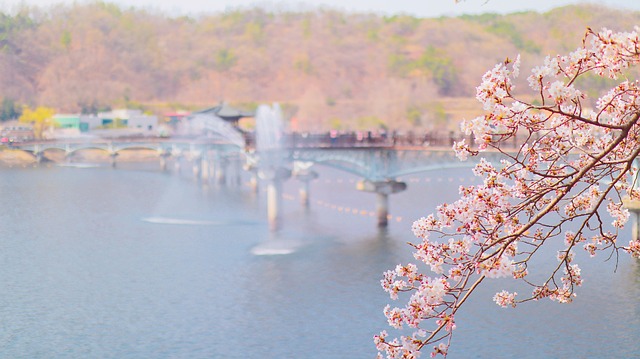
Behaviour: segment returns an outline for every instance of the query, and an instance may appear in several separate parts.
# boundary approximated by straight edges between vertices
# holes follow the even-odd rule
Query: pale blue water
[[[371,336],[388,327],[381,310],[390,301],[378,284],[382,272],[412,258],[405,242],[411,240],[410,221],[431,212],[437,203],[455,198],[457,185],[470,182],[468,172],[461,170],[412,177],[408,191],[391,197],[392,220],[387,234],[377,232],[374,218],[359,212],[375,208],[374,195],[356,192],[353,176],[322,169],[320,178],[312,185],[312,209],[304,211],[295,198],[298,184],[291,180],[286,184],[285,229],[276,235],[268,232],[263,194],[254,195],[247,185],[204,188],[188,177],[157,172],[154,168],[50,168],[0,169],[0,358],[374,358]],[[599,259],[583,264],[586,282],[574,304],[531,303],[514,310],[500,309],[491,302],[492,293],[510,283],[491,282],[460,316],[450,358],[623,358],[640,356],[640,303],[640,271],[636,262],[623,257],[617,269]]]

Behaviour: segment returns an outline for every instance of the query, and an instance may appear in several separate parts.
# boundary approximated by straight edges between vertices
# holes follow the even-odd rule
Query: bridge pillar
[[[35,158],[36,162],[36,164],[40,164],[42,161],[43,157],[42,152],[36,152],[38,153],[34,153]]]
[[[163,151],[165,152],[161,152],[159,157],[160,167],[162,172],[166,172],[167,170],[168,164],[167,166],[168,160],[168,159],[171,155],[171,153],[167,151]]]
[[[165,156],[161,155],[160,154],[159,160],[160,164],[160,168],[162,172],[165,172],[167,168],[167,160]]]
[[[317,172],[310,170],[301,170],[303,171],[298,171],[294,173],[294,177],[301,182],[301,186],[299,190],[299,194],[301,203],[305,208],[308,208],[310,203],[309,193],[310,191],[310,182],[315,179],[319,176]]]
[[[634,213],[631,217],[631,230],[632,240],[636,241],[636,240],[640,239],[640,201],[635,201],[627,198],[623,200],[624,207],[630,211],[628,212]]]
[[[118,155],[118,153],[116,152],[112,152],[111,154],[110,152],[111,162],[111,166],[112,168],[116,168],[116,159]]]
[[[632,224],[631,228],[632,232],[632,240],[636,241],[640,239],[640,200],[634,200],[629,197],[625,197],[622,201],[624,207],[630,212],[634,214],[631,218]],[[634,176],[633,183],[634,183],[633,190],[638,191],[640,184],[640,173],[637,172]],[[636,168],[640,167],[640,158],[634,158],[634,165]]]
[[[216,170],[216,183],[220,185],[224,185],[226,184],[227,172],[229,163],[228,159],[225,158],[221,156],[218,156],[218,158]]]
[[[197,155],[192,158],[192,169],[193,175],[196,181],[200,179],[202,168],[201,166],[202,164],[201,156]]]
[[[176,156],[175,155],[174,170],[177,174],[180,174],[181,170],[181,162],[182,156],[180,155]]]
[[[257,162],[254,157],[248,155],[246,158],[246,162],[242,165],[242,169],[250,173],[249,185],[253,192],[257,194],[259,190],[258,179],[258,169]],[[237,170],[240,172],[240,169]]]
[[[250,164],[245,164],[241,167],[250,174],[249,185],[253,192],[257,194],[259,191],[258,171],[257,167],[254,166]]]
[[[258,175],[257,170],[254,170],[250,172],[251,174],[249,183],[251,188],[255,194],[259,192]]]
[[[388,222],[389,204],[388,194],[384,193],[377,192],[376,194],[377,198],[376,205],[377,223],[378,227],[383,228],[388,226]]]
[[[632,220],[632,240],[637,241],[640,237],[640,227],[639,223],[640,219],[640,210],[637,209],[632,211],[634,214],[634,216]]]
[[[242,182],[242,175],[241,177],[242,169],[242,164],[240,158],[236,158],[233,162],[234,166],[234,170],[235,184],[237,187],[241,186]]]
[[[206,153],[201,157],[200,164],[200,177],[203,181],[207,182],[209,179],[211,170],[210,165],[210,160]]]
[[[393,180],[379,181],[372,182],[372,181],[365,180],[357,182],[357,189],[363,191],[376,193],[377,197],[376,209],[377,213],[377,221],[378,227],[382,228],[387,227],[388,223],[389,203],[388,195],[404,191],[407,187],[406,183]]]
[[[259,172],[259,176],[263,179],[267,180],[267,213],[270,231],[276,231],[280,229],[282,225],[282,183],[291,176],[291,171],[283,167],[277,167],[279,168],[262,170]]]

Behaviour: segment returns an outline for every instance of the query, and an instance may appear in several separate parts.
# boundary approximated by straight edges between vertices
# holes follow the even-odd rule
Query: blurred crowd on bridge
[[[285,147],[360,147],[383,146],[418,146],[422,147],[427,146],[450,147],[457,141],[461,139],[462,135],[458,133],[452,132],[433,131],[429,132],[405,132],[377,130],[378,131],[342,131],[333,130],[319,133],[301,132],[294,132],[284,133],[281,143]],[[249,132],[245,134],[248,147],[255,147],[255,133]]]

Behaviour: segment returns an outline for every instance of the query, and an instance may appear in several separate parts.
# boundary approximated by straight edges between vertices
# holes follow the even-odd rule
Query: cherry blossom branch
[[[455,315],[486,278],[511,278],[533,289],[530,294],[518,299],[516,292],[498,291],[493,299],[500,306],[507,307],[545,298],[562,303],[571,302],[583,280],[580,267],[575,263],[574,252],[580,245],[593,257],[600,251],[611,250],[608,260],[622,251],[640,259],[640,241],[630,241],[628,247],[617,243],[618,233],[630,217],[622,202],[626,197],[640,201],[640,190],[635,189],[638,170],[634,164],[640,152],[640,88],[636,82],[623,81],[597,99],[595,109],[584,105],[587,96],[576,87],[579,78],[588,74],[616,79],[627,69],[640,63],[639,38],[637,32],[617,33],[604,29],[597,33],[588,28],[581,48],[565,56],[547,57],[543,65],[533,69],[528,79],[530,88],[541,98],[542,106],[536,106],[516,98],[513,81],[519,74],[519,57],[497,65],[484,75],[476,97],[483,105],[486,115],[462,123],[461,128],[466,135],[475,135],[476,148],[469,147],[464,140],[453,145],[461,160],[491,150],[501,154],[503,159],[497,166],[481,158],[473,173],[484,180],[481,184],[459,187],[460,197],[456,202],[440,205],[435,212],[414,222],[412,232],[421,242],[412,244],[415,258],[421,266],[407,264],[386,272],[381,283],[392,299],[407,299],[404,308],[386,306],[384,312],[391,326],[399,330],[413,329],[412,334],[389,340],[386,330],[373,338],[381,358],[416,358],[425,347],[434,345],[430,355],[447,355],[455,326]],[[537,284],[527,276],[531,262],[548,242],[563,237],[564,245],[557,255],[557,262]],[[509,143],[523,135],[525,140],[512,152]],[[614,220],[609,224],[605,218],[605,212]]]

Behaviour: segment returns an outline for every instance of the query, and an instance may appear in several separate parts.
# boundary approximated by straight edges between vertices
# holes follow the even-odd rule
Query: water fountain
[[[180,131],[195,134],[204,134],[211,138],[219,138],[220,140],[244,149],[245,143],[245,139],[240,131],[216,115],[209,113],[195,113],[190,117],[191,119],[188,123],[188,128],[182,129]]]
[[[282,224],[282,183],[291,176],[291,170],[285,167],[284,154],[282,140],[282,134],[284,129],[281,109],[277,103],[272,106],[264,105],[259,106],[256,115],[256,150],[259,158],[258,163],[258,176],[262,179],[267,181],[267,210],[269,226],[272,231],[276,231],[280,229]]]
[[[191,134],[202,134],[209,139],[218,139],[223,142],[244,150],[245,144],[245,140],[241,132],[228,122],[212,113],[203,112],[192,115],[187,128],[180,130]],[[215,172],[216,182],[221,185],[226,183],[226,176],[230,161],[219,151],[215,153],[206,150],[199,153],[192,153],[194,165],[194,174],[205,183],[208,183],[212,171]]]
[[[633,200],[626,196],[623,201],[625,208],[634,215],[631,218],[631,228],[632,240],[637,241],[640,237],[640,201],[636,200]],[[637,171],[634,178],[633,185],[633,190],[637,191],[640,190],[640,172]],[[634,161],[634,166],[636,169],[640,168],[640,159],[636,158]]]

